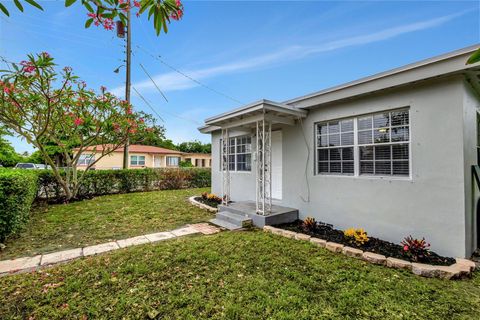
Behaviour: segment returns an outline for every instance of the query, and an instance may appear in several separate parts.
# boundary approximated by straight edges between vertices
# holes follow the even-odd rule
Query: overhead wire
[[[152,111],[159,117],[162,122],[165,122],[163,118],[160,115],[153,107],[140,93],[133,85],[132,88],[139,97],[139,98],[143,100],[147,106],[149,106]]]
[[[204,88],[209,90],[230,100],[241,105],[244,105],[245,103],[231,96],[211,87],[196,79],[175,67],[165,61],[162,56],[153,54],[144,48],[137,44],[136,47],[152,57],[173,71],[179,74],[193,82]]]

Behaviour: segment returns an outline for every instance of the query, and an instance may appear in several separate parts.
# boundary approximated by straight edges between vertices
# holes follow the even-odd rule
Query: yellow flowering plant
[[[354,243],[360,246],[363,245],[369,241],[368,235],[363,228],[355,229],[357,228],[349,228],[344,231],[344,235],[347,240],[352,243]]]

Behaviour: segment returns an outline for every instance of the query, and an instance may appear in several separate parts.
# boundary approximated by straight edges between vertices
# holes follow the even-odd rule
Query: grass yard
[[[1,277],[0,319],[107,319],[203,319],[208,318],[231,319],[478,319],[480,312],[480,275],[477,271],[472,280],[454,281],[421,278],[410,273],[377,266],[330,252],[307,243],[257,231],[245,232],[225,232],[211,236],[194,236],[124,249],[99,256],[86,258],[35,273]]]
[[[198,208],[188,203],[187,197],[200,194],[205,191],[209,191],[209,187],[200,189],[171,190],[103,196],[88,200],[67,204],[63,204],[39,207],[33,210],[31,219],[25,229],[18,238],[14,238],[7,241],[5,250],[0,251],[0,260],[14,257],[35,255],[39,253],[49,252],[95,244],[153,232],[166,231],[186,224],[209,220],[214,214]]]

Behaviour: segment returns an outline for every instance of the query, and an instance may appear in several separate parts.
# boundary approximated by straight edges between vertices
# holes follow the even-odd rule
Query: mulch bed
[[[196,197],[193,199],[199,202],[214,208],[217,208],[219,204],[217,202],[202,198],[203,197]]]
[[[294,222],[277,225],[275,227],[296,232],[307,234],[313,237],[320,238],[331,242],[335,242],[341,244],[366,251],[381,254],[386,256],[405,260],[413,262],[417,262],[435,265],[450,265],[456,263],[455,259],[441,256],[431,251],[430,252],[429,256],[419,261],[413,261],[410,256],[405,255],[402,246],[396,244],[372,237],[369,237],[369,241],[363,245],[360,246],[347,240],[344,236],[343,231],[335,229],[331,225],[319,223],[315,231],[305,231],[302,227],[303,220],[298,220]]]

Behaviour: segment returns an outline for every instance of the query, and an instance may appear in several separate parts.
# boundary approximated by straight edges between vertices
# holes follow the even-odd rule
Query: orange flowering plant
[[[87,170],[99,160],[124,144],[128,135],[146,129],[143,119],[132,111],[131,105],[109,93],[102,86],[100,94],[88,88],[86,84],[74,75],[70,66],[59,70],[52,57],[45,53],[29,55],[27,60],[19,63],[12,63],[10,70],[0,70],[0,121],[9,129],[37,148],[47,164],[51,166],[54,174],[65,194],[67,201],[75,197],[82,182],[85,171],[76,171],[80,155],[96,153],[85,166]],[[67,170],[63,173],[46,151],[47,144],[55,144],[65,159]],[[87,151],[92,145],[100,145],[99,150]],[[74,154],[72,148],[77,147]]]

